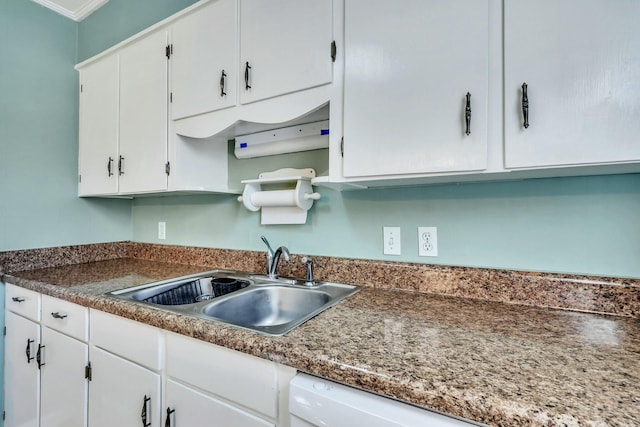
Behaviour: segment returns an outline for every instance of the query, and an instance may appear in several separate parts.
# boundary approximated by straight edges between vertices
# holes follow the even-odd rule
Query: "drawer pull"
[[[250,71],[251,67],[248,61],[247,60],[245,67],[244,79],[245,81],[245,90],[247,90],[251,89],[251,85],[249,84],[250,78]]]
[[[220,88],[220,97],[223,97],[227,95],[225,90],[226,86],[226,79],[227,75],[224,70],[222,70],[219,84]]]
[[[471,132],[470,128],[471,122],[471,106],[470,102],[471,96],[470,92],[467,92],[466,96],[465,115],[465,134],[468,136]]]
[[[522,99],[521,101],[523,117],[523,126],[525,129],[529,127],[529,104],[527,90],[528,84],[527,86],[526,82],[522,84]]]
[[[35,342],[35,340],[28,339],[27,342],[26,351],[27,363],[30,363],[33,358],[31,355],[31,344]]]
[[[52,312],[51,314],[53,318],[58,319],[63,319],[67,317],[67,314],[58,312]]]
[[[38,364],[38,369],[42,369],[40,368],[46,364],[42,362],[42,349],[46,348],[45,347],[44,345],[39,344],[36,356],[37,366]]]
[[[12,297],[12,299],[14,302],[21,303],[25,301],[25,298],[21,297]]]
[[[144,397],[142,409],[141,413],[142,425],[144,427],[150,427],[151,423],[147,421],[147,406],[148,402],[150,402],[151,398],[145,395]]]
[[[170,407],[167,407],[167,412],[165,424],[165,427],[171,427],[171,413],[172,415],[175,411],[175,409],[173,410],[170,409]]]

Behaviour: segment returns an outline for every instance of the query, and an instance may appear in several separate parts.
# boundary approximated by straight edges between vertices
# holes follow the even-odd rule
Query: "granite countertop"
[[[640,319],[523,306],[412,292],[364,287],[360,292],[314,318],[282,337],[270,337],[213,322],[169,313],[147,306],[104,296],[106,292],[158,280],[200,272],[211,268],[126,258],[120,259],[10,273],[5,274],[4,281],[40,292],[294,367],[299,370],[429,408],[495,426],[640,426]]]

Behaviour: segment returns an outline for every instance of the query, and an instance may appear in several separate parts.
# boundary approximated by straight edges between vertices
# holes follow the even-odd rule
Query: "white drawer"
[[[121,317],[90,309],[90,340],[93,345],[99,347],[123,358],[154,370],[159,371],[162,365],[162,353],[161,349],[162,335],[161,331],[157,328]]]
[[[42,295],[42,318],[41,323],[45,326],[85,342],[88,340],[88,308],[66,301],[46,295]]]
[[[41,297],[39,293],[10,284],[6,284],[5,293],[5,305],[6,309],[15,313],[23,316],[37,322],[40,322],[40,309]]]
[[[192,385],[228,400],[254,410],[273,419],[277,418],[278,385],[276,364],[269,361],[184,336],[172,333],[167,333],[167,372],[170,377]]]

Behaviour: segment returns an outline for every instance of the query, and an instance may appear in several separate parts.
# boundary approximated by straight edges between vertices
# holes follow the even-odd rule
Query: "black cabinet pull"
[[[58,312],[52,312],[51,314],[53,318],[58,319],[63,319],[67,317],[67,314]]]
[[[33,358],[31,355],[31,343],[33,343],[36,341],[34,340],[28,339],[27,342],[26,351],[27,363],[30,363]]]
[[[151,426],[151,424],[147,419],[147,403],[150,402],[151,398],[145,395],[144,397],[142,409],[141,413],[142,425],[143,427],[147,427]]]
[[[38,369],[42,369],[40,368],[46,364],[44,363],[42,363],[42,349],[46,348],[45,347],[44,345],[39,344],[36,356],[37,366],[38,364]]]
[[[470,101],[471,95],[468,91],[466,95],[465,116],[465,134],[468,136],[471,132],[470,128],[471,120],[471,108]]]
[[[226,82],[226,78],[227,76],[224,70],[222,70],[220,80],[220,96],[222,97],[226,96],[226,90],[225,92]]]
[[[123,156],[119,156],[118,167],[118,172],[119,176],[124,175],[124,158]]]
[[[108,172],[108,177],[114,176],[113,175],[112,170],[112,166],[113,158],[111,157],[109,157],[108,160],[107,168]]]
[[[21,303],[25,301],[25,298],[19,297],[12,297],[12,301],[19,303]]]
[[[171,427],[171,413],[172,415],[175,411],[175,409],[173,410],[170,409],[170,407],[167,407],[167,412],[165,424],[165,427]]]
[[[529,127],[529,106],[527,90],[527,86],[526,82],[522,84],[522,101],[521,99],[523,118],[523,125],[525,129]]]
[[[250,71],[251,67],[248,61],[247,60],[245,67],[244,80],[245,78],[245,90],[247,90],[251,89],[251,86],[249,85],[250,75]]]

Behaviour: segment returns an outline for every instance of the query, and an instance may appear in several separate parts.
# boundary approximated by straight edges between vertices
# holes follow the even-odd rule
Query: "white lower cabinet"
[[[88,348],[86,341],[87,309],[72,303],[45,296],[7,284],[6,302],[7,306],[6,318],[5,381],[5,427],[87,427],[87,398],[88,386],[84,375],[87,362]],[[42,300],[42,321],[40,309]]]
[[[160,375],[141,366],[96,347],[91,347],[91,355],[92,377],[90,386],[89,411],[89,426],[94,427],[111,427],[116,426],[123,427],[132,426],[139,427],[146,418],[145,426],[157,427],[161,425],[160,404],[161,391],[160,386]]]
[[[39,324],[7,310],[5,317],[6,334],[5,339],[5,382],[4,386],[5,394],[5,416],[4,427],[39,427],[40,375],[35,357],[40,338]]]
[[[87,344],[43,326],[42,330],[41,363],[40,373],[41,377],[41,427],[79,427],[86,426],[88,386],[84,371],[88,358],[88,348]]]
[[[180,415],[179,412],[195,412],[187,408],[196,404],[207,413],[217,413],[224,421],[220,425],[255,427],[260,426],[289,426],[287,404],[288,398],[288,383],[297,370],[276,363],[176,334],[169,333],[167,337],[167,351],[166,370],[168,379],[167,394],[167,409],[176,411],[176,424],[170,424],[177,427],[185,425],[203,425],[188,423],[178,423],[182,416],[189,417],[197,415],[191,414]],[[190,402],[184,397],[190,393],[198,398]],[[185,405],[181,410],[180,405]]]
[[[167,380],[165,414],[165,426],[203,426],[213,424],[222,426],[245,427],[273,427],[275,423],[269,422],[201,392],[171,380]]]

